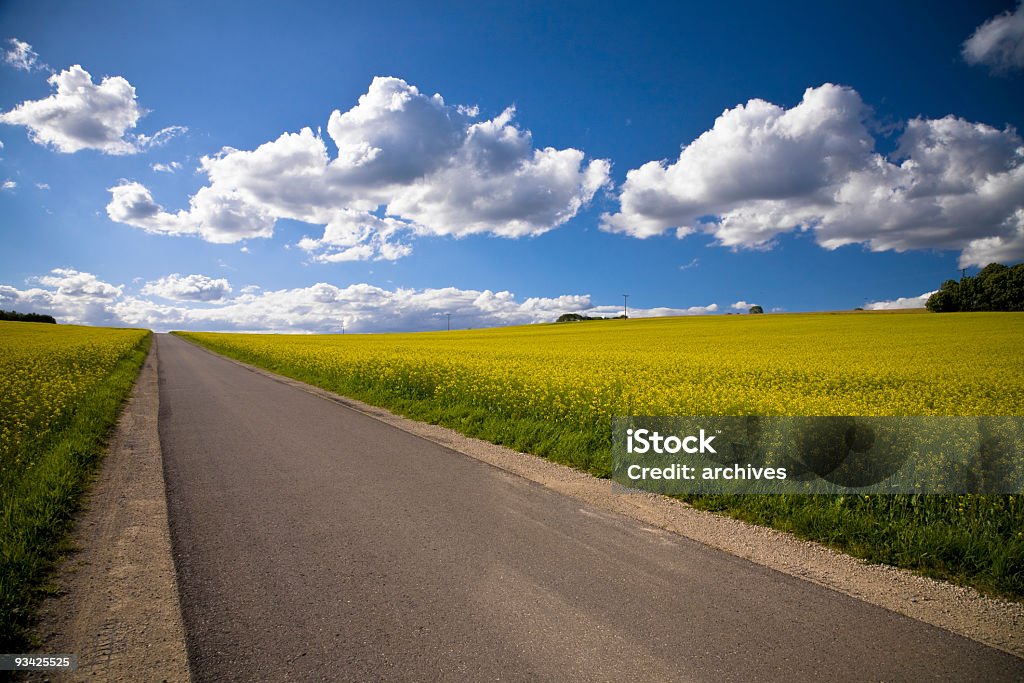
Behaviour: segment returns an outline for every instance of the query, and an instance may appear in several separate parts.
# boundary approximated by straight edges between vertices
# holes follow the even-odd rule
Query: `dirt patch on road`
[[[537,483],[598,508],[618,513],[655,527],[681,535],[751,561],[986,644],[1019,657],[1024,657],[1024,604],[985,597],[973,589],[931,579],[891,566],[870,564],[821,545],[782,532],[703,511],[668,497],[614,487],[611,481],[598,479],[569,467],[460,434],[450,429],[406,419],[374,406],[344,396],[340,396],[235,360],[227,359],[256,372],[346,406],[408,432]]]
[[[85,500],[85,510],[76,525],[72,540],[78,549],[64,561],[57,578],[61,593],[43,603],[38,631],[44,642],[41,652],[77,654],[78,670],[69,674],[33,674],[28,680],[111,681],[189,681],[185,644],[169,534],[162,458],[158,433],[157,345],[155,341],[120,418],[98,477]]]

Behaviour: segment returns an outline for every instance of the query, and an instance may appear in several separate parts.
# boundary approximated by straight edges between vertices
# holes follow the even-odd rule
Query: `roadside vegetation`
[[[47,590],[47,573],[67,547],[65,538],[91,473],[99,462],[107,438],[147,353],[152,335],[146,330],[95,328],[20,322],[0,322],[0,652],[17,652],[31,644],[30,628],[34,608]]]
[[[606,477],[611,469],[611,420],[616,415],[1019,415],[1024,411],[1024,314],[984,313],[938,316],[920,312],[767,315],[594,321],[584,325],[546,325],[440,333],[310,336],[185,333],[181,335],[223,354],[417,419],[442,425]],[[763,496],[689,496],[691,504],[790,531],[873,561],[889,563],[972,586],[994,595],[1024,599],[1024,500],[1019,496],[892,496]]]

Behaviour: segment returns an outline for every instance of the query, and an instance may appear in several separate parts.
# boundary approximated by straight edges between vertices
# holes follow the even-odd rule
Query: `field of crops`
[[[148,331],[81,327],[36,323],[0,322],[0,645],[14,645],[24,638],[24,627],[38,587],[68,525],[85,482],[102,451],[103,441],[134,381],[149,342]]]
[[[421,419],[441,423],[472,435],[525,450],[605,476],[609,474],[611,418],[617,415],[1019,415],[1024,411],[1024,315],[992,313],[944,315],[917,313],[859,313],[737,316],[590,322],[444,333],[310,336],[187,334],[188,338],[236,358]],[[874,497],[721,496],[694,498],[694,503],[823,540],[871,559],[908,566],[1007,595],[1024,596],[1024,502],[1018,497]]]

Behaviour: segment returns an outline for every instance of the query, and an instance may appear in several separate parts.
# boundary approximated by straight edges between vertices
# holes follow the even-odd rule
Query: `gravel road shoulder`
[[[159,399],[157,365],[157,343],[156,338],[118,423],[100,472],[84,502],[84,511],[77,522],[72,541],[78,549],[65,560],[56,578],[61,592],[43,603],[38,631],[44,642],[41,652],[78,654],[78,670],[67,675],[37,674],[29,680],[53,679],[75,681],[188,681],[189,675],[176,580],[169,535],[162,457],[158,432]]]
[[[976,590],[930,579],[902,569],[868,563],[813,542],[804,541],[786,533],[699,510],[677,500],[654,494],[613,488],[613,483],[547,460],[459,434],[453,430],[400,417],[383,409],[314,387],[229,358],[247,369],[344,405],[403,430],[532,481],[586,503],[689,538],[772,569],[805,580],[963,636],[1024,659],[1024,603],[995,599],[980,594]]]

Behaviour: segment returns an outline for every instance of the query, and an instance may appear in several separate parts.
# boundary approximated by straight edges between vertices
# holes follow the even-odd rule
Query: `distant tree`
[[[54,316],[34,313],[20,313],[16,311],[6,311],[0,310],[0,321],[8,321],[31,322],[57,324]]]
[[[958,280],[947,280],[941,286],[927,301],[926,306],[932,312],[980,311],[1024,311],[1024,263],[1010,267],[992,262],[974,276],[966,276]]]
[[[556,321],[557,323],[574,322],[597,320],[604,320],[605,318],[597,316],[587,316],[576,313],[567,313],[561,315]]]
[[[985,280],[988,278],[998,274],[1005,273],[1011,270],[1008,266],[997,263],[990,263],[981,270],[975,277],[979,280]]]
[[[939,289],[930,296],[926,303],[926,308],[931,311],[939,313],[944,312],[955,312],[961,310],[960,305],[960,283],[955,280],[948,280],[943,282]]]
[[[1013,311],[1024,311],[1024,265],[1016,264],[1007,275],[1007,289],[1009,293],[1008,310]]]
[[[1011,275],[1011,269],[1001,264],[993,263],[988,265],[973,278],[977,281],[976,292],[976,302],[974,310],[1011,311],[1012,300]]]
[[[764,312],[762,306],[758,305],[754,305],[750,307],[749,312],[751,314],[763,314]]]

